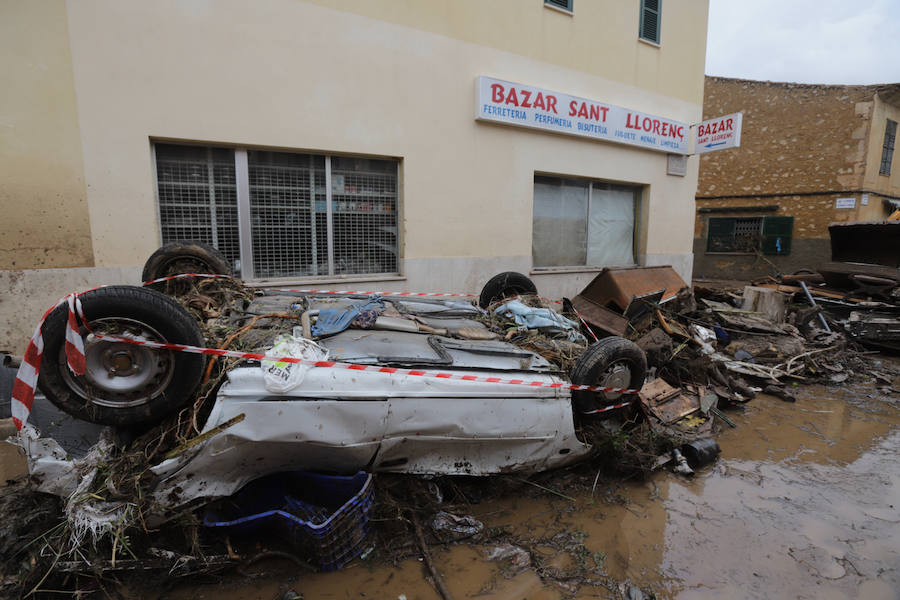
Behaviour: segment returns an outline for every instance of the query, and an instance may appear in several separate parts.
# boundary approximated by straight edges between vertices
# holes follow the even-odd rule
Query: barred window
[[[879,174],[884,175],[890,175],[892,158],[896,137],[897,123],[889,119],[886,122],[882,156]]]
[[[707,253],[737,253],[790,254],[793,226],[793,217],[767,216],[765,217],[730,217],[726,218],[712,217],[708,221]]]
[[[244,279],[390,273],[398,271],[397,182],[398,161],[393,160],[167,144],[155,144],[160,223],[163,243],[182,240],[202,241],[219,249]]]

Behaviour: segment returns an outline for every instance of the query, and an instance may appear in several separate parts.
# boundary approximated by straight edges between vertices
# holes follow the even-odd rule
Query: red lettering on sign
[[[504,101],[504,87],[500,84],[495,83],[491,85],[492,95],[492,102],[496,103],[500,103]]]
[[[638,129],[637,122],[637,117],[635,117],[635,121],[636,122],[632,123],[632,114],[628,112],[626,119],[626,123],[625,127],[627,128]]]
[[[518,107],[519,105],[518,99],[515,88],[511,88],[505,102],[507,104],[511,104]]]
[[[571,116],[575,116],[577,113],[576,106],[577,102],[573,100],[569,102],[569,110],[568,115]]]
[[[532,94],[532,93],[526,90],[521,90],[521,94],[525,97],[524,98],[522,102],[522,107],[527,108],[531,108],[532,105],[529,103],[529,99]]]
[[[727,130],[732,131],[733,129],[733,119],[730,118],[726,120]]]
[[[546,95],[547,112],[551,111],[556,114],[558,114],[556,105],[557,103],[557,97],[550,95]]]
[[[545,106],[543,94],[539,91],[532,106],[537,109],[546,110],[546,106]]]
[[[655,134],[659,134],[660,132],[660,122],[658,119],[654,119],[653,122],[653,133]]]
[[[643,130],[648,132],[651,131],[652,125],[652,120],[648,117],[644,117],[641,123],[641,128],[642,126]]]

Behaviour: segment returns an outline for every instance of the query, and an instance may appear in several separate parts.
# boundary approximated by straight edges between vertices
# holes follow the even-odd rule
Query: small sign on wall
[[[856,197],[850,197],[848,198],[837,198],[835,201],[835,209],[852,209],[856,207]]]
[[[685,155],[671,154],[667,154],[667,175],[686,177],[687,165],[687,158]]]

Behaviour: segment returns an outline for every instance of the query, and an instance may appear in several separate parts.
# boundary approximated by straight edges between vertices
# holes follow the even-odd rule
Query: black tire
[[[90,339],[88,332],[82,325],[82,337],[85,341],[86,373],[77,377],[68,368],[65,352],[65,335],[69,307],[65,303],[51,312],[43,326],[44,349],[38,384],[40,389],[54,405],[74,417],[95,423],[117,426],[151,425],[188,403],[200,380],[204,363],[203,355],[154,349],[137,345]],[[204,340],[197,322],[176,301],[156,291],[132,286],[110,286],[86,292],[80,296],[85,317],[91,330],[99,334],[119,335],[125,333],[156,341],[202,347]]]
[[[145,282],[173,275],[188,273],[202,273],[228,275],[232,275],[232,269],[226,258],[216,249],[206,244],[190,241],[170,242],[157,250],[148,258],[143,268],[142,281]]]
[[[645,353],[634,343],[621,337],[611,336],[602,339],[590,346],[577,360],[571,374],[571,383],[579,385],[597,385],[607,387],[638,389],[642,387],[647,371],[647,363]],[[572,393],[576,411],[585,412],[618,403],[630,399],[618,393],[578,391]]]
[[[526,276],[517,272],[505,272],[492,277],[483,287],[479,300],[479,304],[482,308],[486,308],[493,302],[510,296],[523,295],[537,295],[537,289],[533,282]]]

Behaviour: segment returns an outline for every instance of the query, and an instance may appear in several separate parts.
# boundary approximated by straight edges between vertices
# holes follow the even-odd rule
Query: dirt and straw
[[[6,515],[0,530],[0,597],[139,597],[157,595],[190,575],[194,583],[226,571],[249,577],[246,569],[268,556],[289,560],[301,571],[313,570],[310,557],[277,542],[212,533],[201,525],[202,508],[184,509],[161,526],[150,527],[145,517],[155,511],[149,493],[155,483],[150,466],[190,445],[199,433],[220,382],[238,359],[209,360],[196,399],[176,415],[146,432],[120,434],[116,452],[104,457],[86,498],[127,502],[134,518],[110,526],[97,542],[74,545],[62,498],[31,491],[26,479],[0,489],[0,514]],[[685,440],[675,428],[662,427],[633,406],[604,421],[583,419],[578,424],[580,437],[594,446],[592,458],[565,469],[530,476],[460,477],[423,478],[399,475],[379,475],[376,479],[376,501],[365,559],[389,564],[424,555],[430,565],[430,554],[450,544],[477,544],[516,549],[503,559],[507,576],[531,568],[543,581],[556,585],[567,597],[586,584],[607,588],[613,596],[634,596],[641,593],[605,576],[602,556],[587,551],[580,532],[564,530],[546,538],[526,538],[507,528],[487,528],[469,535],[446,536],[428,526],[429,519],[440,510],[464,515],[471,505],[510,495],[563,497],[586,493],[601,495],[604,502],[627,502],[613,492],[618,481],[646,477],[658,464],[657,459]],[[662,325],[682,324],[680,331],[692,324],[723,330],[735,340],[752,340],[760,363],[784,363],[783,337],[802,339],[803,356],[789,377],[767,381],[751,376],[752,384],[777,386],[789,402],[791,385],[871,377],[871,353],[841,336],[802,335],[794,328],[775,335],[726,326],[701,300],[730,302],[734,292],[707,289],[683,292],[673,302],[647,308],[642,318],[633,319],[628,335],[646,350],[652,374],[677,387],[699,385],[715,390],[721,408],[738,408],[760,389],[711,361],[691,336],[652,333]],[[161,284],[198,320],[209,347],[251,351],[275,332],[288,332],[297,321],[298,313],[249,315],[244,311],[255,294],[236,279],[178,279]],[[489,310],[481,320],[506,340],[540,354],[566,374],[587,346],[524,329]],[[897,373],[876,373],[876,380],[888,387]],[[547,300],[529,296],[522,300],[533,306],[551,306]],[[561,553],[569,555],[566,569],[553,559]]]

